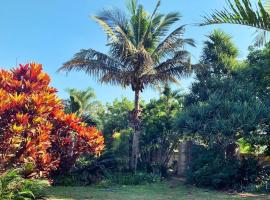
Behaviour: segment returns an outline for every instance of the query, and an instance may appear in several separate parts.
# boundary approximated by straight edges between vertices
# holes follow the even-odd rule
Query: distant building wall
[[[184,141],[179,144],[179,151],[177,165],[178,165],[177,174],[179,176],[185,176],[185,172],[187,168],[188,167],[191,160],[191,151],[193,144],[193,142],[191,141]]]

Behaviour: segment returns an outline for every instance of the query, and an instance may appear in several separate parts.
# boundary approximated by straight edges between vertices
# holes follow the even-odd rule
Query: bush
[[[22,177],[18,172],[17,170],[13,170],[5,173],[0,176],[0,199],[3,200],[32,200],[37,199],[43,196],[42,191],[42,189],[45,185],[41,183],[40,182],[22,178]]]
[[[105,176],[105,177],[111,184],[126,185],[136,185],[152,183],[160,182],[161,181],[161,177],[159,175],[147,173],[141,172],[139,172],[135,174],[127,172],[126,173],[120,172],[116,173],[107,173]]]
[[[253,184],[259,184],[263,181],[263,177],[264,171],[256,159],[252,158],[245,158],[241,160],[230,158],[231,159],[226,158],[223,152],[220,148],[214,148],[208,149],[204,147],[200,146],[195,146],[191,151],[192,162],[186,172],[187,178],[187,182],[191,184],[202,187],[210,187],[216,189],[243,189]]]
[[[92,174],[86,171],[82,172],[84,173],[78,173],[78,172],[67,174],[69,175],[63,175],[54,177],[54,181],[53,182],[54,185],[63,186],[84,186],[92,184],[96,184],[100,186],[110,186],[115,184],[120,185],[136,185],[152,183],[160,182],[162,178],[158,175],[147,173],[141,172],[134,174],[130,172],[110,172],[112,171],[103,172],[104,175],[98,174]]]
[[[65,186],[83,186],[87,185],[94,184],[101,181],[104,176],[104,170],[109,171],[107,170],[112,171],[117,168],[116,167],[116,163],[117,164],[114,156],[111,152],[105,151],[100,157],[96,157],[88,154],[82,155],[76,162],[75,166],[69,171],[67,173],[53,176],[51,176],[54,185]]]
[[[92,174],[87,172],[88,171],[83,171],[82,173],[76,172],[72,172],[68,174],[55,176],[53,179],[53,185],[56,186],[86,186],[92,184],[99,183],[97,182],[101,181],[102,177],[96,174]]]
[[[0,158],[0,170],[4,171],[12,167],[21,167],[27,163],[32,163],[32,166],[28,166],[28,173],[35,172],[35,176],[43,175],[47,175],[52,171],[58,170],[62,172],[67,171],[73,166],[77,158],[82,154],[87,152],[98,155],[104,149],[104,140],[102,134],[94,127],[87,126],[81,119],[72,114],[65,114],[63,106],[60,99],[56,95],[56,89],[50,86],[50,77],[42,71],[42,67],[40,64],[30,63],[32,64],[22,65],[12,70],[0,70]]]

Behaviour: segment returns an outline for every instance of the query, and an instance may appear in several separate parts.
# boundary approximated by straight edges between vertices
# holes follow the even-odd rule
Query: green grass
[[[45,191],[50,200],[237,200],[250,199],[263,200],[270,199],[270,196],[266,195],[239,194],[231,195],[219,192],[207,190],[208,189],[199,189],[194,187],[188,186],[181,184],[174,184],[161,183],[157,184],[146,185],[132,186],[117,186],[109,188],[89,187],[50,187]]]

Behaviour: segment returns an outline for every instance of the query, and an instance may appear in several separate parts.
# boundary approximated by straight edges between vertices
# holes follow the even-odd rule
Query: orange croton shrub
[[[49,86],[50,81],[50,77],[42,71],[42,65],[33,63],[21,66],[15,69],[9,71],[5,70],[0,70],[0,169],[4,170],[10,167],[17,167],[25,165],[27,163],[32,163],[37,174],[44,176],[55,170],[61,171],[68,170],[73,166],[77,158],[83,153],[92,153],[97,155],[104,149],[104,139],[101,133],[94,127],[89,127],[79,118],[73,114],[65,114],[62,102],[56,95],[56,89]]]

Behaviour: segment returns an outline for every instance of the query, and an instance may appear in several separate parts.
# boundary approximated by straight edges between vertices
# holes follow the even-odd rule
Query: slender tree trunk
[[[138,160],[139,154],[139,146],[140,128],[140,107],[139,103],[140,97],[140,90],[136,89],[135,92],[135,99],[134,103],[135,105],[134,112],[132,118],[132,122],[134,130],[133,136],[132,147],[131,164],[131,168],[136,174]]]

